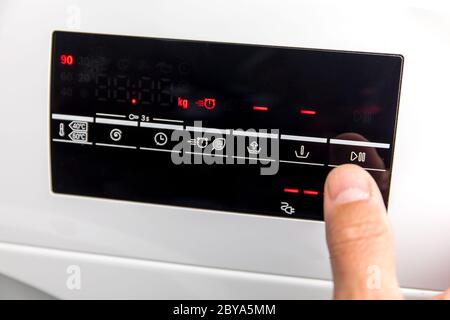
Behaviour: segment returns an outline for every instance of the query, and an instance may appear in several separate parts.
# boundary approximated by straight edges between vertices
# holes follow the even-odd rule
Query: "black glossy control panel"
[[[54,32],[51,71],[51,101],[50,112],[52,189],[56,193],[70,194],[254,214],[319,220],[323,219],[323,187],[326,176],[332,168],[344,163],[355,163],[369,171],[377,181],[386,203],[388,198],[403,59],[398,55],[349,52],[211,42],[60,32]]]

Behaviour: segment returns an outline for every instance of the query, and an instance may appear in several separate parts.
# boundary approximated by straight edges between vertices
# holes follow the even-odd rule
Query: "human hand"
[[[324,190],[324,210],[327,239],[333,273],[335,299],[403,299],[396,274],[395,264],[393,234],[386,213],[386,209],[380,192],[373,178],[363,169],[355,165],[348,164],[333,169],[327,177]],[[450,288],[436,299],[450,299]]]

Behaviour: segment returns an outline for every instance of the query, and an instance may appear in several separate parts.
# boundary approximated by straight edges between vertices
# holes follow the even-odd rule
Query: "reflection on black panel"
[[[327,173],[334,167],[344,163],[355,163],[367,169],[377,180],[387,205],[389,190],[403,57],[396,55],[344,52],[266,46],[59,32],[53,34],[51,85],[51,144],[52,188],[55,193],[71,194],[246,213],[323,220],[323,186]]]

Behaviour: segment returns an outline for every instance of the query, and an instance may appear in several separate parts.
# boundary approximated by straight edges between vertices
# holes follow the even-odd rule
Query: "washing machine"
[[[400,0],[396,1],[254,0],[229,1],[211,0],[88,1],[84,0],[1,0],[0,5],[0,290],[1,298],[62,299],[332,299],[333,284],[323,218],[323,187],[326,175],[335,167],[350,162],[364,167],[379,183],[395,236],[395,251],[399,281],[406,298],[428,298],[450,286],[450,206],[447,202],[450,177],[445,161],[450,158],[449,139],[450,8],[445,1]]]

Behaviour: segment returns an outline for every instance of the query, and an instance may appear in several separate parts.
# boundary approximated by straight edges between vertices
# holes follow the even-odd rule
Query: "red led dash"
[[[269,108],[266,106],[255,106],[257,105],[253,106],[253,110],[258,111],[268,111]]]
[[[305,190],[302,192],[306,195],[316,196],[320,193],[318,191],[312,190]]]
[[[301,114],[308,115],[316,115],[317,112],[313,110],[301,109],[300,112]]]
[[[286,193],[293,193],[297,194],[301,191],[299,189],[291,188],[285,188],[282,190]]]

